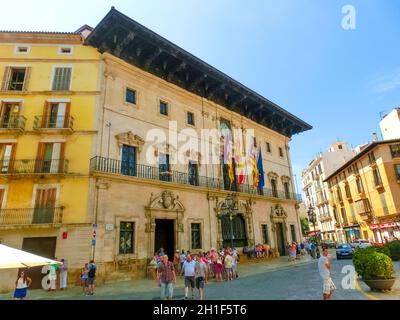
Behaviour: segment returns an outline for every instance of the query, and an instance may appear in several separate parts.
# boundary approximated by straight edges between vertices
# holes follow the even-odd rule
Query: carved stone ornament
[[[121,149],[123,144],[132,146],[137,147],[140,153],[141,149],[145,142],[140,136],[135,134],[131,131],[128,132],[122,133],[116,135],[115,137],[117,140],[118,147]]]
[[[278,174],[272,171],[271,170],[268,174],[269,179],[276,179],[274,180],[278,179]]]
[[[289,176],[284,175],[280,177],[282,178],[281,179],[282,183],[290,183],[290,179],[291,180]]]
[[[154,210],[161,210],[176,211],[181,212],[185,211],[185,209],[179,199],[179,196],[175,195],[174,195],[172,191],[166,191],[168,190],[164,191],[163,191],[161,195],[156,197],[152,193],[150,200],[149,207],[148,205],[147,209]]]
[[[276,205],[271,207],[271,213],[270,218],[271,216],[271,221],[280,221],[286,219],[287,217],[288,216],[286,212],[280,204],[276,204]]]

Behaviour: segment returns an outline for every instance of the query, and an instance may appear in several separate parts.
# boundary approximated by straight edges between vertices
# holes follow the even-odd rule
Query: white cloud
[[[399,67],[392,72],[384,74],[377,75],[374,80],[373,83],[373,90],[378,93],[386,93],[386,92],[400,88],[400,67]]]

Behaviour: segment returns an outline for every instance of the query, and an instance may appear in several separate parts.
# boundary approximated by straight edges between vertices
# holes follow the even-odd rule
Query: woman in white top
[[[27,277],[23,271],[21,271],[15,283],[16,285],[15,291],[14,294],[14,299],[17,300],[22,300],[26,297],[27,291],[27,289],[30,285],[32,280],[30,279],[32,278]]]

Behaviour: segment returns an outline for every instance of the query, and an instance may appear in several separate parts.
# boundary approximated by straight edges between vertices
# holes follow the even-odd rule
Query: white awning
[[[45,265],[56,264],[60,264],[62,263],[48,258],[42,257],[37,255],[0,244],[0,269],[25,268]]]

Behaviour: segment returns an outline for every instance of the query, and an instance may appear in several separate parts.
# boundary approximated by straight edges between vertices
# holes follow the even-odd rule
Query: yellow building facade
[[[81,31],[73,33],[18,32],[0,32],[0,77],[2,81],[0,91],[0,205],[0,240],[4,244],[50,257],[66,258],[72,271],[88,261],[91,253],[92,221],[90,214],[91,210],[88,200],[89,188],[89,160],[91,156],[96,132],[95,114],[100,95],[99,73],[101,61],[99,52],[92,47],[83,45],[84,40]],[[34,287],[40,287],[41,270],[32,270],[34,278]]]
[[[372,241],[382,243],[385,239],[390,240],[395,237],[399,238],[400,234],[400,139],[392,140],[376,141],[364,147],[359,153],[324,180],[329,183],[330,197],[330,202],[334,209],[336,220],[340,225],[336,226],[343,228],[345,239],[349,242],[357,238],[368,239]]]

